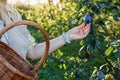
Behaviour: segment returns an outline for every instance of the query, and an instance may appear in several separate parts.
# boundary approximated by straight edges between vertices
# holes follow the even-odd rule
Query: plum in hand
[[[88,24],[92,22],[92,15],[91,14],[87,14],[83,19],[86,24]]]

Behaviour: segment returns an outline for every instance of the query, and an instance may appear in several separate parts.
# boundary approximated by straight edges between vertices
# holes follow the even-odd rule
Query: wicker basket
[[[33,26],[40,30],[43,34],[45,38],[46,44],[45,52],[43,56],[39,62],[34,66],[32,66],[29,62],[24,59],[18,54],[17,53],[17,52],[12,49],[6,44],[1,41],[0,42],[0,80],[37,80],[37,71],[41,66],[42,64],[45,60],[48,55],[49,47],[49,40],[47,35],[44,29],[42,28],[41,27],[41,26],[34,22],[24,20],[22,21],[15,22],[3,28],[0,32],[0,39],[2,35],[8,30],[14,27],[14,26],[23,25],[28,25]]]

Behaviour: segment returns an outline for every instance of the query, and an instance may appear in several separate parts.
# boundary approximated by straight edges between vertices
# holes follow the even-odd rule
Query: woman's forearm
[[[45,41],[44,43],[40,43],[28,50],[27,56],[31,58],[32,59],[36,59],[42,57],[43,53],[44,54],[46,44],[45,46]],[[64,45],[65,43],[65,42],[62,36],[60,36],[54,39],[50,40],[50,44],[49,53],[52,53],[53,52]]]
[[[73,28],[66,32],[66,34],[63,34],[63,35],[51,40],[50,41],[50,46],[49,53],[51,53],[61,47],[67,42],[68,43],[70,43],[71,40],[83,39],[84,38],[89,34],[91,24],[86,24],[86,26],[84,22],[83,24],[82,24],[79,26]],[[31,59],[35,59],[39,58],[44,54],[45,48],[45,43],[42,43],[38,44],[30,49],[28,51],[27,56],[31,58]]]

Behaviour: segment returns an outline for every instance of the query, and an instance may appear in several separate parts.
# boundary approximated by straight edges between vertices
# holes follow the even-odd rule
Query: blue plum
[[[99,71],[101,72],[98,72],[98,77],[102,80],[104,80],[105,76],[103,72]]]
[[[92,15],[91,14],[87,14],[83,19],[86,24],[88,24],[92,22]]]

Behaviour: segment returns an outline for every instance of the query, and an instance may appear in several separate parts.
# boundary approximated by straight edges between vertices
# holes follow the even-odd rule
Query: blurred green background
[[[36,22],[42,26],[47,32],[49,36],[50,40],[61,35],[63,31],[65,32],[74,27],[80,25],[83,21],[83,17],[88,13],[92,13],[93,15],[93,19],[91,31],[89,35],[85,38],[81,40],[72,41],[72,43],[71,44],[67,44],[61,48],[57,50],[50,55],[49,56],[46,61],[43,65],[38,72],[39,80],[101,80],[102,76],[105,80],[120,80],[120,1],[118,0],[60,0],[55,4],[54,4],[53,0],[48,0],[48,3],[44,4],[45,3],[39,3],[32,5],[26,4],[28,5],[18,2],[17,1],[14,5],[16,9],[22,15],[23,19],[32,21]],[[36,29],[31,27],[27,27],[36,40],[37,43],[43,42],[44,38],[39,30]],[[39,61],[37,60],[32,60],[28,59],[33,65],[37,63]]]

